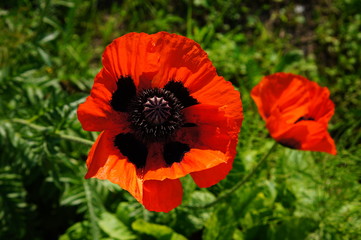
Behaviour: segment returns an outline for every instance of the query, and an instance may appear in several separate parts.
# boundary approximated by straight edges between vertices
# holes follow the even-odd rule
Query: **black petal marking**
[[[281,139],[283,140],[279,140],[278,143],[286,147],[293,149],[300,149],[301,147],[301,145],[297,140],[293,139]]]
[[[120,77],[118,81],[117,82],[117,90],[113,93],[112,98],[110,102],[110,104],[114,110],[122,112],[127,112],[129,104],[131,100],[136,94],[136,88],[133,80],[130,76],[126,76],[124,77]]]
[[[297,123],[301,121],[314,121],[316,120],[312,117],[308,117],[302,116],[304,117],[301,117],[297,120],[294,122]]]
[[[124,156],[128,157],[128,160],[132,163],[138,168],[143,168],[145,165],[148,152],[146,145],[136,139],[134,135],[130,133],[125,133],[127,134],[119,134],[115,137],[114,142],[115,147],[117,147]]]
[[[164,158],[167,165],[171,165],[175,162],[181,162],[183,158],[185,153],[190,151],[190,149],[189,145],[178,142],[169,142],[164,145]]]
[[[184,123],[182,127],[197,127],[197,124],[193,123]]]
[[[176,97],[182,104],[184,108],[194,105],[198,104],[199,103],[196,99],[191,96],[187,88],[185,87],[184,86],[182,82],[178,81],[170,80],[164,87],[164,89],[169,91],[173,93]]]

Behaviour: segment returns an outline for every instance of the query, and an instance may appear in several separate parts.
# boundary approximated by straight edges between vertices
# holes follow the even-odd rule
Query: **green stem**
[[[244,177],[241,181],[236,184],[230,189],[224,193],[220,195],[217,199],[212,202],[209,203],[201,206],[186,206],[184,207],[191,208],[200,208],[200,209],[212,207],[213,206],[225,199],[231,195],[237,190],[250,180],[253,175],[258,171],[264,162],[268,159],[269,155],[273,152],[277,145],[277,142],[274,142],[274,143],[267,153],[263,157],[252,170],[249,174]]]
[[[35,130],[42,132],[49,130],[49,128],[34,124],[27,120],[21,119],[12,119],[11,121],[13,122],[22,124],[27,126]]]
[[[87,145],[92,146],[94,142],[86,139],[74,136],[68,135],[61,133],[54,132],[53,134],[61,139],[68,140],[75,142],[80,143]],[[12,119],[12,122],[19,123],[27,126],[35,130],[42,132],[50,131],[51,129],[52,128],[42,126],[35,124],[32,123],[27,120],[21,119]]]
[[[64,134],[60,133],[56,133],[57,136],[62,139],[80,143],[86,145],[92,146],[94,143],[95,142],[86,139],[74,136]]]

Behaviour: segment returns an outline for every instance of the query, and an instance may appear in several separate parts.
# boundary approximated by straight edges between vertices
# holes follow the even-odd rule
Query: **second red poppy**
[[[329,90],[325,87],[320,87],[318,84],[298,75],[287,73],[276,73],[263,78],[260,83],[253,88],[251,95],[257,106],[261,116],[265,121],[268,129],[271,135],[276,141],[285,146],[296,149],[325,152],[332,154],[336,154],[336,146],[327,129],[329,121],[334,113],[334,105],[330,98]]]

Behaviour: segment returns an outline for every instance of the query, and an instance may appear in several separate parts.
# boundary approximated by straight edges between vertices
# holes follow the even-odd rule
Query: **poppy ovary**
[[[146,89],[139,92],[132,101],[128,110],[130,123],[133,130],[137,137],[144,142],[165,141],[169,139],[174,134],[176,130],[181,128],[184,122],[182,110],[184,107],[177,97],[170,91],[160,88],[153,88],[149,89]]]
[[[162,124],[167,121],[171,114],[171,108],[166,100],[162,97],[153,96],[153,97],[147,99],[147,100],[144,104],[143,114],[144,114],[146,120],[150,123],[154,125],[158,125]]]

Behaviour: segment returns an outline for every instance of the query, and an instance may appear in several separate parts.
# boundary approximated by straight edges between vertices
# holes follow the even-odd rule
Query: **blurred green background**
[[[1,0],[0,8],[0,239],[120,239],[159,239],[163,240],[202,239],[212,240],[217,239],[293,239],[361,239],[361,39],[361,0],[317,0],[313,1],[259,0],[181,0],[177,1],[155,0],[129,0],[121,1],[99,0],[84,1],[76,0]],[[166,31],[180,34],[195,40],[207,51],[219,74],[231,82],[241,91],[245,117],[234,167],[227,178],[209,189],[199,189],[188,176],[182,179],[184,187],[183,205],[168,213],[156,213],[147,211],[128,193],[110,182],[95,179],[83,180],[86,172],[85,161],[92,142],[98,134],[83,131],[76,117],[76,109],[89,93],[95,74],[101,69],[101,55],[104,49],[113,39],[132,31],[152,33]],[[249,95],[250,91],[264,75],[281,71],[304,75],[330,89],[332,99],[336,105],[336,112],[328,128],[337,145],[338,155],[290,150],[279,146],[250,180],[229,197],[210,207],[191,208],[192,204],[205,206],[245,177],[268,151],[273,143]]]

